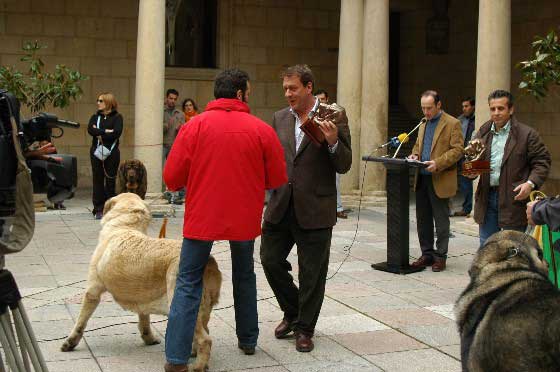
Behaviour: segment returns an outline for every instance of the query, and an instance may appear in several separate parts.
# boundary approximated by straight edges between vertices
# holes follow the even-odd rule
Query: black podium
[[[387,170],[387,180],[386,184],[387,194],[387,262],[372,264],[373,269],[394,273],[403,274],[407,274],[423,270],[424,268],[414,268],[409,265],[409,176],[411,168],[423,168],[427,166],[419,161],[405,159],[365,156],[361,160],[384,163],[383,164]]]

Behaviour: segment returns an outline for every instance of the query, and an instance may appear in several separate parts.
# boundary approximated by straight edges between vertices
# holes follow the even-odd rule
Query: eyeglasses
[[[105,102],[101,99],[97,99],[97,103],[102,103]]]

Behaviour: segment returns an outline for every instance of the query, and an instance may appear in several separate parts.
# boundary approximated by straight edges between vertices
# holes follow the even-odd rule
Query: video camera
[[[74,155],[58,154],[35,158],[26,156],[26,152],[33,143],[51,142],[53,138],[60,138],[64,133],[63,127],[72,128],[80,128],[79,123],[58,119],[54,114],[41,113],[27,120],[19,121],[19,101],[10,93],[0,90],[0,156],[2,160],[0,164],[0,217],[4,216],[13,215],[16,188],[15,183],[15,177],[17,162],[14,141],[17,141],[22,150],[31,173],[34,193],[46,193],[49,200],[54,203],[58,203],[73,197],[77,186],[77,159]],[[17,133],[13,133],[10,117],[14,117]]]

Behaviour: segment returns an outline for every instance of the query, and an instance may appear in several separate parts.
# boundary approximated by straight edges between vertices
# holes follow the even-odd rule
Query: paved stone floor
[[[452,314],[453,303],[468,282],[467,270],[478,241],[468,220],[453,219],[454,238],[450,239],[450,254],[447,271],[435,274],[430,270],[404,276],[372,270],[370,264],[386,260],[386,209],[379,203],[363,203],[358,225],[357,200],[353,197],[345,197],[345,204],[354,208],[348,220],[340,220],[333,232],[329,277],[336,273],[327,283],[326,294],[315,338],[315,350],[310,353],[295,352],[294,340],[275,340],[273,330],[282,315],[267,283],[259,262],[258,240],[255,255],[259,302],[260,337],[256,355],[246,357],[237,348],[232,305],[231,266],[228,246],[223,242],[217,242],[212,250],[224,275],[221,300],[212,314],[210,328],[214,343],[210,365],[210,371],[298,372],[312,371],[460,371],[459,340]],[[163,340],[166,324],[164,317],[152,317],[153,325],[162,340],[162,345],[144,346],[138,334],[135,315],[120,308],[106,295],[88,325],[89,330],[74,352],[64,353],[59,351],[62,340],[70,331],[79,311],[90,256],[96,246],[99,224],[88,211],[89,195],[82,193],[66,203],[68,210],[38,213],[36,231],[32,243],[21,253],[8,257],[7,266],[14,274],[25,298],[24,303],[50,370],[54,372],[73,371],[86,372],[163,371]],[[168,225],[167,237],[180,238],[183,212],[181,206]],[[414,219],[410,220],[411,256],[418,257],[419,251]],[[161,219],[155,219],[150,228],[150,235],[155,236],[161,225]],[[297,256],[294,250],[289,259],[297,272]],[[348,258],[341,267],[348,253],[348,246],[353,242]]]

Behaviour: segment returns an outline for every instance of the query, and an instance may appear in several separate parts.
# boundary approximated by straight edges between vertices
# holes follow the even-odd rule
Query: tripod
[[[16,372],[48,372],[45,362],[40,350],[27,315],[21,302],[21,297],[14,278],[10,271],[6,270],[0,270],[0,343],[3,349],[9,370]],[[0,372],[5,372],[6,370],[0,354]],[[12,317],[15,328],[16,333],[12,327]],[[30,358],[33,368],[31,369],[30,362]],[[17,334],[17,344],[15,337]]]

